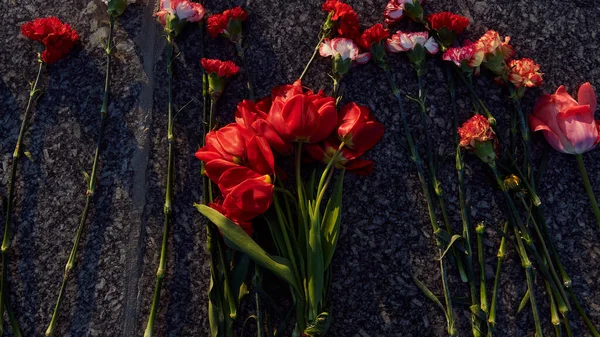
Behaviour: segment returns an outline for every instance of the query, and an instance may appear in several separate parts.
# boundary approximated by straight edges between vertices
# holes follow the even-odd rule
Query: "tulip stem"
[[[247,82],[247,86],[250,100],[254,100],[254,87],[253,80],[251,74],[249,70],[244,48],[242,44],[243,39],[241,38],[235,42],[236,52],[239,57],[241,60],[244,68],[246,72]]]
[[[15,149],[13,153],[13,159],[9,184],[3,239],[1,248],[2,258],[2,267],[0,285],[0,314],[4,313],[4,307],[5,303],[4,298],[7,294],[7,267],[8,253],[10,246],[10,241],[9,232],[12,219],[13,201],[14,197],[15,181],[19,158],[23,152],[22,144],[27,124],[28,117],[35,97],[38,92],[38,84],[45,63],[41,59],[39,53],[38,56],[39,69],[35,80],[30,87],[29,98],[22,121]],[[2,324],[0,324],[0,335],[2,335]]]
[[[385,62],[382,66],[385,73],[393,93],[398,103],[402,123],[406,139],[410,149],[411,157],[417,168],[418,175],[426,201],[430,220],[434,233],[436,233],[440,230],[437,220],[429,188],[425,179],[425,175],[421,160],[410,131],[408,123],[401,93],[394,80],[389,66]],[[436,242],[440,256],[440,269],[446,307],[447,330],[450,336],[456,336],[457,332],[454,323],[454,316],[450,292],[448,285],[446,265],[446,261],[443,256],[444,243],[436,236]]]
[[[595,196],[584,164],[583,158],[582,154],[576,154],[575,156],[577,160],[579,170],[583,179],[584,186],[587,194],[589,198],[591,205],[599,227],[600,227],[600,210]]]
[[[61,286],[58,295],[51,321],[46,331],[46,336],[52,336],[59,316],[63,293],[65,288],[71,271],[76,263],[77,251],[81,236],[86,226],[87,215],[94,196],[97,183],[98,165],[100,154],[100,148],[102,144],[105,129],[108,117],[108,107],[110,91],[111,62],[113,43],[112,45],[115,21],[115,17],[111,15],[110,17],[109,32],[105,48],[106,58],[106,68],[103,100],[100,112],[101,119],[92,168],[91,176],[89,177],[88,188],[86,192],[86,200],[84,208],[81,214],[80,220],[73,245],[65,268]]]
[[[311,66],[319,50],[320,46],[326,37],[325,34],[319,34],[321,35],[319,41],[315,47],[312,55],[305,67],[298,80],[302,80],[305,75]]]
[[[168,151],[168,164],[166,182],[166,187],[165,202],[163,210],[164,215],[163,234],[159,264],[156,275],[156,281],[153,299],[148,321],[144,337],[152,337],[155,320],[159,302],[161,289],[167,266],[167,255],[168,237],[172,215],[173,174],[174,166],[174,162],[173,149],[174,145],[172,103],[172,71],[173,37],[167,34],[167,56],[168,94],[168,125],[167,129]]]

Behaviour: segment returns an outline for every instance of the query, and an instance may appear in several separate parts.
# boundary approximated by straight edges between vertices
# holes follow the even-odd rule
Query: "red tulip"
[[[341,109],[339,119],[339,126],[337,132],[340,141],[343,141],[347,147],[359,153],[359,156],[374,146],[381,138],[384,132],[384,126],[373,118],[368,107],[357,104],[352,102],[347,104]]]
[[[336,160],[334,164],[336,168],[340,169],[344,168],[349,171],[359,175],[368,175],[373,171],[374,165],[373,161],[358,159],[363,153],[346,147],[343,147],[336,157],[336,152],[339,148],[339,141],[335,138],[331,138],[319,144],[308,144],[305,148],[311,157],[316,160],[328,164],[332,159]]]
[[[237,224],[245,230],[248,235],[252,234],[252,227],[251,220],[255,217],[266,212],[272,203],[274,187],[271,180],[270,176],[260,176],[245,180],[230,190],[228,194],[218,198],[208,206],[213,208]]]
[[[322,92],[315,94],[310,91],[304,93],[299,79],[292,85],[288,85],[277,88],[273,90],[272,98],[273,102],[268,115],[267,120],[282,139],[288,142],[295,142],[316,143],[325,139],[334,129],[337,123],[337,112],[335,106],[335,101],[333,97],[324,96]]]
[[[235,123],[232,123],[218,130],[209,132],[206,137],[206,145],[197,151],[195,156],[206,163],[206,173],[213,182],[219,184],[222,176],[229,170],[241,166],[246,167],[260,175],[271,174],[274,172],[274,157],[268,142],[262,136],[258,135],[251,130],[246,129]]]
[[[530,128],[534,131],[543,131],[546,139],[553,148],[563,153],[574,154],[582,154],[594,148],[599,141],[599,131],[600,121],[595,121],[594,116],[597,105],[596,95],[590,83],[585,83],[578,89],[578,102],[569,95],[564,86],[560,86],[554,95],[544,95],[537,100],[534,111],[529,117]]]
[[[254,130],[259,135],[264,137],[268,141],[269,145],[279,153],[283,155],[287,155],[291,154],[291,144],[284,141],[267,120],[268,113],[264,112],[269,110],[271,105],[271,101],[270,97],[268,97],[256,103],[250,100],[245,100],[239,103],[235,115],[235,121],[241,126],[245,128]]]

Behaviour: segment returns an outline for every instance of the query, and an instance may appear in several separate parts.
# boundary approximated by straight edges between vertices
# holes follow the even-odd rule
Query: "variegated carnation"
[[[508,66],[508,80],[517,88],[530,87],[534,87],[542,85],[542,73],[538,71],[540,70],[540,66],[531,59],[527,58],[524,58],[519,60],[511,60]]]

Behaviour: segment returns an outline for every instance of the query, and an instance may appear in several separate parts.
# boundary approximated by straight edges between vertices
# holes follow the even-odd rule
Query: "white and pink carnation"
[[[413,50],[417,45],[421,45],[426,49],[429,54],[434,54],[438,52],[439,46],[436,42],[434,38],[429,36],[428,32],[414,32],[406,33],[401,31],[397,31],[392,37],[387,39],[386,49],[392,53],[405,52]]]
[[[351,60],[361,64],[367,63],[370,58],[370,53],[362,53],[359,47],[355,44],[353,40],[345,38],[335,38],[333,39],[325,39],[321,45],[319,49],[320,55],[324,57],[331,57],[335,58],[339,56],[343,60],[351,59]]]
[[[185,20],[189,22],[197,22],[202,20],[205,14],[205,9],[200,3],[196,3],[188,0],[161,0],[160,10],[155,14],[158,18],[160,22],[164,25],[166,21],[166,16],[169,14],[175,15],[179,20]]]

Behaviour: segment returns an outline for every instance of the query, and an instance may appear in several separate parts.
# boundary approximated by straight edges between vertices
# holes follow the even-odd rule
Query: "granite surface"
[[[79,31],[83,43],[66,59],[48,67],[43,77],[44,94],[37,102],[25,142],[35,161],[22,159],[17,180],[9,275],[12,302],[26,336],[41,336],[48,324],[83,203],[86,188],[81,171],[89,172],[98,129],[104,74],[104,58],[100,40],[107,35],[107,16],[101,0],[2,0],[0,27],[0,172],[0,195],[6,196],[12,154],[28,92],[28,82],[36,76],[35,45],[19,35],[19,25],[37,17],[56,15]],[[116,31],[117,51],[113,71],[113,90],[97,195],[62,309],[57,336],[142,336],[149,308],[162,233],[162,210],[166,165],[166,112],[165,41],[161,29],[152,16],[158,0],[139,0],[119,18]],[[411,271],[437,294],[440,290],[435,248],[417,176],[400,133],[398,113],[383,74],[372,64],[355,68],[343,82],[344,100],[368,105],[388,130],[382,140],[367,156],[377,162],[375,172],[367,178],[346,175],[343,230],[334,263],[333,306],[334,319],[329,336],[389,337],[444,336],[443,314],[422,295],[410,278]],[[208,336],[206,305],[208,266],[201,217],[191,205],[201,197],[200,164],[192,155],[201,141],[200,31],[192,24],[177,40],[178,56],[175,62],[174,103],[181,110],[176,121],[176,185],[168,270],[158,319],[157,336]],[[587,80],[600,89],[600,3],[594,0],[486,0],[439,0],[426,3],[426,12],[453,11],[469,17],[473,22],[464,35],[474,40],[489,28],[510,36],[518,57],[531,57],[541,65],[546,79],[541,89],[528,91],[523,104],[529,114],[536,97],[563,84],[571,91]],[[206,0],[207,11],[216,12],[241,4],[251,13],[245,25],[248,45],[249,70],[256,80],[257,97],[267,95],[273,86],[292,82],[300,74],[313,49],[324,14],[320,10],[320,0]],[[600,232],[588,204],[574,158],[552,151],[540,191],[553,237],[578,294],[592,321],[600,327]],[[450,106],[441,64],[429,61],[427,71],[430,134],[434,135],[439,157],[447,159],[439,174],[447,196],[452,222],[459,228],[458,198],[452,154],[454,150]],[[467,179],[474,220],[489,223],[485,242],[488,282],[492,282],[499,237],[492,228],[502,223],[504,204],[498,191],[493,190],[482,165],[473,158],[467,158]],[[514,315],[526,287],[523,271],[512,247],[501,278],[497,336],[534,336],[530,309]],[[511,105],[504,90],[494,85],[487,76],[476,80],[485,101],[497,117],[501,128],[506,131]],[[219,120],[231,121],[236,103],[246,96],[243,74],[232,80],[218,107]],[[363,28],[380,21],[386,0],[347,0],[358,11]],[[400,87],[408,93],[416,92],[416,80],[405,58],[396,54],[390,61]],[[329,60],[317,59],[304,84],[316,89],[330,89]],[[236,60],[233,46],[223,39],[206,39],[208,57]],[[600,194],[600,161],[595,150],[584,156],[595,191]],[[553,335],[540,277],[537,281],[545,336]],[[456,309],[462,336],[468,335],[468,307]],[[458,102],[463,119],[470,115],[471,102],[461,87]],[[574,313],[570,315],[575,336],[590,335]],[[452,273],[451,286],[456,295],[467,295],[467,288]],[[548,149],[541,137],[533,137],[536,157]],[[419,122],[416,106],[410,105],[410,123],[416,128]]]

